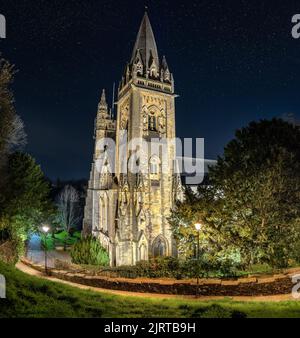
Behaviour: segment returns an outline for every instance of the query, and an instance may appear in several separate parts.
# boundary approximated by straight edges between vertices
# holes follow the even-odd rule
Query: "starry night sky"
[[[0,13],[7,17],[7,40],[0,40],[0,52],[19,69],[14,86],[17,110],[25,122],[28,139],[27,151],[33,155],[49,178],[74,179],[88,177],[93,153],[93,125],[101,89],[106,88],[111,102],[112,83],[120,80],[125,64],[129,59],[146,4],[160,55],[166,55],[169,66],[174,75],[176,91],[180,96],[177,100],[176,109],[177,135],[181,137],[205,137],[205,158],[215,158],[222,153],[224,145],[233,137],[234,131],[251,121],[266,118],[279,117],[287,113],[293,113],[300,118],[300,40],[291,38],[292,16],[300,11],[300,1],[271,0],[267,1],[193,0],[172,1],[110,0],[0,0]]]

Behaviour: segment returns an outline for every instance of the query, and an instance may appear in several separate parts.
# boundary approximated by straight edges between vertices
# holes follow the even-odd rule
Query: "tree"
[[[9,155],[8,164],[9,169],[7,183],[7,188],[4,197],[0,203],[0,229],[4,230],[9,233],[9,238],[17,243],[17,250],[21,253],[24,247],[24,242],[27,238],[28,232],[37,230],[41,222],[52,216],[54,210],[53,206],[49,199],[50,188],[41,169],[30,155],[17,152]]]
[[[170,219],[175,236],[180,243],[186,244],[192,230],[188,226],[194,219],[201,220],[204,225],[201,246],[214,257],[230,257],[241,262],[245,266],[260,262],[265,262],[275,267],[285,267],[293,256],[295,243],[299,240],[300,199],[300,130],[288,123],[277,119],[269,121],[252,122],[247,127],[237,131],[236,136],[225,148],[223,157],[219,158],[216,166],[209,171],[211,186],[200,186],[196,195],[196,201],[192,204],[187,200],[179,206]]]
[[[14,67],[7,61],[0,58],[0,201],[3,200],[7,185],[8,160],[8,156],[14,151],[19,150],[26,144],[26,136],[23,123],[20,117],[16,113],[14,106],[14,99],[13,94],[10,88],[14,78],[15,72]]]
[[[24,125],[20,117],[16,113],[14,106],[14,97],[10,87],[13,81],[15,73],[14,67],[7,61],[3,59],[0,59],[0,160],[3,162],[5,155],[19,149],[26,144],[26,135],[24,129]]]
[[[64,241],[64,248],[66,249],[67,240],[69,235],[72,228],[76,227],[80,219],[79,208],[79,195],[77,190],[71,185],[68,185],[63,188],[57,199],[58,214],[59,222],[60,226],[66,231],[67,235]]]

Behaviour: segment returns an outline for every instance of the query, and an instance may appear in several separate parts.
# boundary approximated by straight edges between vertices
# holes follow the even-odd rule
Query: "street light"
[[[199,264],[200,248],[200,231],[202,227],[202,224],[200,223],[196,223],[195,226],[197,233],[197,267]],[[199,285],[199,271],[197,271],[197,285]]]
[[[196,230],[199,231],[201,230],[202,224],[198,223],[196,223],[195,226]]]
[[[47,245],[46,238],[48,231],[49,233],[50,227],[47,225],[43,225],[42,228],[42,232],[44,233],[45,237],[44,247],[45,261],[45,272],[46,276],[48,274],[47,265]]]

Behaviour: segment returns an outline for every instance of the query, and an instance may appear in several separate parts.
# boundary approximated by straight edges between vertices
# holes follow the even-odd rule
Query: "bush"
[[[69,236],[68,232],[63,230],[63,231],[58,232],[54,234],[54,238],[57,240],[62,241],[60,242],[64,242]]]
[[[9,264],[13,264],[13,265],[17,263],[19,257],[18,256],[18,251],[17,247],[21,244],[15,241],[10,240],[0,244],[0,261],[2,261]]]
[[[105,266],[109,265],[109,257],[107,251],[103,248],[98,240],[91,236],[82,239],[73,246],[70,253],[71,254],[72,262],[76,264],[96,265]]]
[[[226,258],[219,259],[215,257],[212,260],[212,257],[208,255],[201,255],[199,260],[193,259],[182,260],[172,257],[159,257],[153,258],[148,261],[138,261],[135,266],[124,266],[107,268],[101,271],[101,274],[111,273],[124,278],[136,278],[140,277],[153,278],[171,278],[180,279],[202,277],[200,278],[215,277],[232,277],[238,275],[237,266],[233,264],[232,259]]]
[[[66,249],[67,246],[71,246],[78,242],[80,240],[81,236],[81,232],[77,231],[76,231],[72,233],[68,233],[68,232],[64,230],[54,234],[55,244],[55,246],[59,246],[63,245]]]
[[[81,239],[81,231],[74,231],[74,233],[72,233],[72,237],[76,238]]]
[[[181,277],[179,260],[175,258],[171,257],[156,257],[158,258],[153,258],[149,261],[141,261],[137,262],[135,266],[126,266],[110,267],[105,269],[101,271],[101,274],[108,274],[120,277],[127,278],[136,278],[140,277],[155,278],[176,278]]]

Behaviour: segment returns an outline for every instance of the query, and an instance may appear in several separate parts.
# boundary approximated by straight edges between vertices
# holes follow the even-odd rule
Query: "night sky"
[[[224,145],[233,137],[234,131],[251,121],[266,118],[279,117],[287,113],[293,113],[300,119],[300,40],[291,38],[292,16],[300,11],[300,1],[211,0],[199,1],[185,0],[181,1],[93,0],[0,0],[0,13],[6,16],[7,24],[7,40],[0,40],[0,51],[4,57],[14,63],[19,71],[16,77],[14,88],[17,110],[25,122],[28,139],[27,151],[34,156],[48,177],[65,179],[88,178],[93,150],[93,127],[97,106],[102,88],[106,88],[110,102],[113,82],[119,82],[126,63],[130,58],[137,33],[146,5],[155,36],[160,56],[166,55],[169,66],[174,75],[176,91],[180,96],[177,100],[176,113],[177,135],[181,137],[205,137],[205,157],[214,159],[222,153]]]

